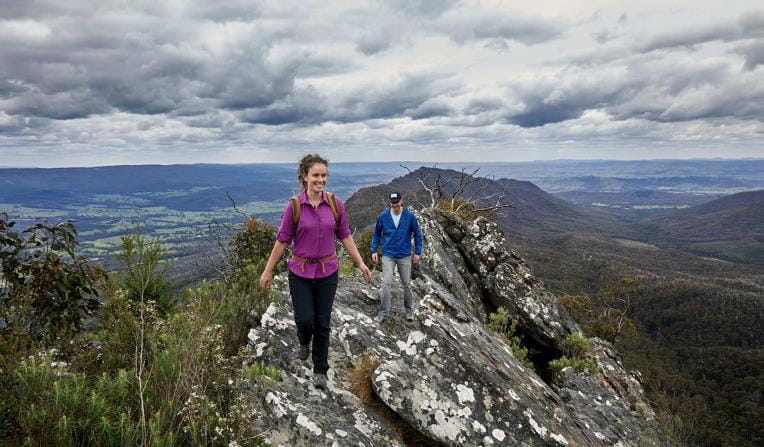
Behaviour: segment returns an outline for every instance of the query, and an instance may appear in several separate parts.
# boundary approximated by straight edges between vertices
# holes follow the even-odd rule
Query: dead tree
[[[468,173],[464,167],[458,174],[446,175],[442,172],[426,172],[421,169],[412,172],[406,165],[399,165],[411,174],[416,174],[418,183],[430,194],[430,204],[426,208],[442,207],[453,211],[458,214],[464,214],[468,215],[483,214],[495,215],[500,214],[502,209],[515,207],[506,201],[504,193],[500,192],[489,194],[484,193],[491,186],[493,178],[477,176],[479,168]]]
[[[217,277],[222,278],[225,282],[229,282],[232,278],[232,274],[235,269],[232,259],[232,252],[230,244],[232,235],[239,231],[239,227],[217,220],[213,220],[207,224],[206,233],[200,236],[206,241],[208,247],[216,247],[216,249],[204,250],[197,254],[194,259],[193,263],[198,270],[211,272]],[[238,207],[233,197],[226,191],[226,195],[232,204],[233,210],[244,218],[245,225],[248,220],[254,218]]]

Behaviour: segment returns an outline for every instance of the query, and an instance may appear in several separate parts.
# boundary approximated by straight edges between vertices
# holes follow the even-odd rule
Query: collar
[[[303,192],[299,194],[299,200],[301,204],[310,204],[310,202],[307,194],[307,190],[304,190]],[[320,202],[318,203],[326,202],[328,205],[328,202],[326,198],[326,192],[322,190],[322,197]]]
[[[404,206],[401,210],[401,213],[397,216],[402,217],[406,212],[407,208],[405,207]],[[391,218],[395,215],[392,213],[392,209],[389,207],[387,207],[387,212],[391,217]]]

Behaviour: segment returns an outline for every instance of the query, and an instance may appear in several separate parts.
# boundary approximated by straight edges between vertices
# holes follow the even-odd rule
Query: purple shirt
[[[335,239],[344,239],[351,235],[350,229],[343,202],[335,195],[338,215],[338,221],[336,222],[325,193],[322,193],[322,200],[315,209],[311,204],[304,190],[299,196],[301,208],[299,222],[294,233],[291,203],[288,201],[283,213],[276,240],[288,244],[294,240],[293,254],[303,258],[318,259],[330,256],[335,253]],[[339,269],[339,260],[335,258],[319,263],[312,263],[295,260],[290,256],[288,263],[289,270],[299,276],[309,278],[320,278],[329,276]]]

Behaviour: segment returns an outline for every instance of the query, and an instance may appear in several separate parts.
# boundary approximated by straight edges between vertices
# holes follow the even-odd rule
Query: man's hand
[[[272,272],[266,269],[261,275],[260,280],[260,286],[262,290],[268,290],[273,278],[273,276]]]
[[[420,255],[414,254],[412,256],[412,261],[414,264],[418,264],[420,261]]]
[[[376,264],[378,261],[378,254],[379,253],[376,252],[372,253],[371,258],[374,264]]]

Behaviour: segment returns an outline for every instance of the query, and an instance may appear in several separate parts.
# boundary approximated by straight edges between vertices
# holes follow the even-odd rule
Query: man
[[[382,248],[383,281],[380,291],[381,302],[379,312],[375,320],[379,322],[383,321],[390,312],[391,304],[391,285],[396,265],[402,282],[404,293],[404,303],[407,320],[414,320],[413,299],[410,284],[412,261],[418,264],[422,249],[422,234],[416,218],[408,208],[404,208],[400,193],[394,192],[389,195],[390,207],[381,212],[377,220],[372,239],[371,248],[373,262],[378,263],[377,249],[381,236]],[[411,254],[411,239],[413,235],[415,243],[415,253]]]

